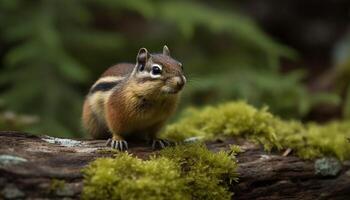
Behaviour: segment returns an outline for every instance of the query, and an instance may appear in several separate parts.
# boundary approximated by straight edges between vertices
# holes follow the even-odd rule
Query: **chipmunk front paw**
[[[117,149],[119,151],[124,151],[128,150],[128,143],[124,140],[122,140],[110,138],[110,139],[107,140],[106,145],[106,146],[110,147],[114,149]]]
[[[168,140],[162,139],[153,139],[152,142],[152,148],[153,150],[158,149],[162,149],[169,146],[173,146],[174,144],[174,143]]]

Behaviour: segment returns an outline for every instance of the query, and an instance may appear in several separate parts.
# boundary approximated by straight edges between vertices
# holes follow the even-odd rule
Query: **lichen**
[[[318,159],[316,160],[314,165],[315,169],[315,173],[319,175],[326,176],[337,176],[340,172],[342,169],[342,164],[338,161],[340,160],[330,157],[326,157],[324,158]]]
[[[0,168],[3,167],[7,167],[13,165],[19,164],[25,162],[27,162],[27,159],[16,156],[10,155],[6,155],[6,154],[4,155],[0,155]]]
[[[55,138],[56,137],[46,136],[45,137],[41,139],[49,143],[53,144],[57,144],[61,146],[70,147],[72,147],[81,146],[82,142],[80,141],[75,140],[71,139]]]
[[[23,199],[21,198],[25,197],[25,193],[18,188],[14,185],[13,184],[9,184],[7,185],[1,190],[0,195],[1,200],[2,198],[9,199]]]
[[[283,120],[272,114],[265,108],[261,109],[257,109],[244,102],[231,102],[213,106],[209,106],[202,109],[191,109],[185,112],[180,121],[167,127],[162,136],[173,140],[182,141],[186,138],[197,137],[202,137],[206,140],[225,137],[243,137],[260,143],[264,145],[265,149],[269,150],[273,148],[279,149],[284,148],[291,148],[295,154],[303,158],[308,159],[326,156],[334,156],[341,160],[350,159],[350,144],[347,139],[350,137],[350,121],[336,122],[332,122],[323,125],[313,124],[302,124],[301,122],[290,120]]]
[[[153,156],[148,160],[142,160],[126,153],[119,153],[116,158],[100,158],[90,164],[83,172],[85,177],[82,198],[87,199],[153,199],[155,200],[166,199],[229,199],[232,195],[228,187],[231,182],[237,180],[235,156],[235,152],[230,154],[223,152],[214,153],[207,150],[204,145],[196,144],[189,144],[163,150],[157,155]]]

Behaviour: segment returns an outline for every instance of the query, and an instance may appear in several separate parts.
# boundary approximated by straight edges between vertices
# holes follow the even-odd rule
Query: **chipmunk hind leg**
[[[82,122],[84,130],[88,132],[93,139],[108,139],[111,135],[107,127],[102,123],[101,123],[97,117],[93,112],[90,107],[90,106],[87,101],[85,101],[83,109],[82,120]]]

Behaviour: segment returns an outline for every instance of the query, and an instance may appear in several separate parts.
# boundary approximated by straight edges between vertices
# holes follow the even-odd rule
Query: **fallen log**
[[[79,199],[83,186],[83,176],[80,170],[98,157],[109,157],[115,155],[105,145],[105,140],[79,140],[61,139],[44,136],[38,136],[17,132],[0,132],[0,198],[9,199],[62,198]],[[350,199],[350,161],[341,163],[333,158],[325,158],[314,161],[300,159],[292,155],[284,156],[280,152],[266,153],[261,146],[242,140],[226,140],[206,143],[209,150],[216,151],[229,149],[229,144],[239,144],[244,151],[237,156],[238,162],[239,182],[232,185],[233,199]],[[130,144],[129,152],[141,158],[145,159],[154,152],[150,147],[134,144]]]

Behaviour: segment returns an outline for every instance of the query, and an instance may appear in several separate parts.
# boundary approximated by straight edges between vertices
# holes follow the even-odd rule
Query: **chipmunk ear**
[[[164,44],[163,51],[163,55],[170,56],[170,52],[169,48],[165,45]]]
[[[136,59],[137,63],[137,67],[139,67],[139,70],[142,71],[143,71],[144,68],[147,62],[150,57],[150,55],[147,49],[145,48],[141,48],[139,51]]]

